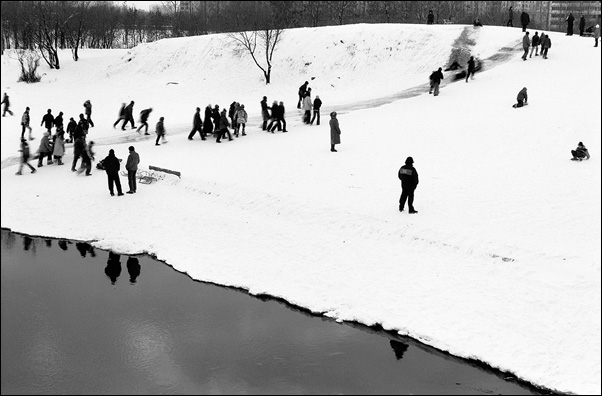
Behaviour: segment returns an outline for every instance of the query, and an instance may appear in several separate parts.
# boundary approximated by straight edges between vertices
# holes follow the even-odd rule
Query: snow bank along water
[[[14,164],[2,169],[2,226],[25,233],[91,241],[97,246],[126,253],[151,253],[196,279],[247,289],[252,293],[272,295],[333,318],[383,326],[459,356],[477,359],[541,386],[574,393],[600,393],[600,161],[600,54],[590,40],[550,32],[554,44],[548,60],[533,58],[523,63],[518,50],[509,61],[487,69],[472,81],[445,85],[437,99],[427,94],[373,108],[348,112],[340,117],[343,142],[337,154],[329,153],[328,127],[302,126],[296,115],[297,87],[306,80],[324,102],[324,112],[424,84],[432,69],[446,65],[457,38],[466,33],[465,26],[357,25],[287,31],[275,63],[273,85],[264,86],[260,73],[248,58],[232,54],[223,35],[166,40],[125,51],[84,51],[79,63],[64,61],[60,71],[48,71],[40,85],[15,84],[18,66],[6,56],[2,60],[2,86],[10,93],[16,115],[29,105],[37,137],[41,130],[36,124],[48,107],[76,116],[87,98],[95,105],[92,138],[99,141],[96,157],[103,158],[111,147],[123,159],[130,143],[111,127],[121,103],[136,100],[136,111],[153,106],[151,124],[164,115],[170,144],[155,148],[153,140],[135,142],[144,168],[153,165],[182,171],[182,180],[169,179],[141,188],[135,196],[109,197],[103,173],[80,179],[61,167],[44,167],[34,175],[14,177]],[[252,118],[258,116],[260,98],[285,101],[291,133],[268,136],[250,122],[246,138],[223,144],[186,140],[195,107],[213,103],[225,107],[235,100],[245,104]],[[517,45],[523,34],[518,28],[485,27],[471,34],[472,50],[484,60]],[[399,194],[398,168],[410,154],[421,177],[415,203],[420,216],[408,217],[396,211]],[[16,116],[2,118],[2,160],[16,157],[20,127]],[[569,161],[570,151],[581,140],[590,150],[593,159],[577,164]],[[518,110],[510,107],[521,87],[528,86],[530,107]]]

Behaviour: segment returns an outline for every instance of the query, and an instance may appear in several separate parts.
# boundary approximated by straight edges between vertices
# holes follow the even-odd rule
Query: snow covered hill
[[[128,50],[84,50],[78,63],[63,53],[61,71],[42,69],[42,83],[31,85],[17,83],[18,65],[6,55],[2,57],[2,90],[10,94],[15,116],[2,118],[2,227],[29,234],[93,241],[95,246],[125,253],[148,253],[199,280],[248,289],[252,294],[269,294],[334,318],[384,326],[456,355],[480,360],[542,387],[581,394],[600,394],[601,129],[600,48],[593,48],[593,39],[550,33],[553,44],[547,61],[538,56],[522,61],[520,28],[365,24],[288,30],[274,57],[273,83],[266,87],[259,70],[248,57],[234,53],[226,34],[165,40]],[[132,143],[140,154],[142,170],[151,165],[182,171],[182,179],[171,176],[150,185],[140,185],[135,196],[110,197],[103,172],[94,170],[92,177],[75,176],[67,166],[44,165],[35,175],[15,176],[21,112],[29,105],[37,144],[42,132],[40,121],[47,108],[76,118],[87,98],[95,105],[90,139],[97,141],[97,160],[105,157],[111,147],[124,160]],[[233,101],[244,103],[249,113],[248,136],[218,145],[213,141],[187,140],[195,108],[218,103],[223,109]],[[132,131],[111,128],[121,103],[136,100],[135,113],[152,106],[151,125],[164,115],[169,143],[159,146]],[[457,51],[474,54],[485,61],[485,69],[469,82],[451,82],[452,74],[447,73],[439,97],[428,96],[427,77],[433,69],[446,66]],[[413,156],[420,178],[415,204],[418,215],[397,212],[400,189],[397,172],[407,156]],[[307,80],[324,102],[321,126],[304,126],[296,107],[298,86]],[[289,133],[273,135],[260,130],[260,99],[285,101]],[[342,134],[338,153],[329,152],[328,112],[338,110]],[[582,140],[593,157],[584,163],[569,161],[570,152]],[[511,108],[521,87],[528,87],[530,106],[520,109]]]

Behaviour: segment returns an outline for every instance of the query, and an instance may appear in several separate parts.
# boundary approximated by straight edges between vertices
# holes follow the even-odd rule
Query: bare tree
[[[281,40],[284,32],[284,29],[268,29],[260,31],[242,32],[227,34],[233,41],[235,47],[235,51],[245,51],[249,53],[255,63],[263,72],[266,84],[270,84],[271,80],[272,61],[275,49]],[[261,64],[258,60],[262,52],[265,57],[265,66]]]
[[[17,57],[17,59],[20,65],[21,71],[18,81],[20,82],[33,83],[38,82],[42,79],[37,73],[37,68],[39,67],[40,57],[38,53],[34,50],[22,49],[17,49],[15,50]]]

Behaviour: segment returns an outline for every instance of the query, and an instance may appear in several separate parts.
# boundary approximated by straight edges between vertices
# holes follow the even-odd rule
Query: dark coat
[[[42,153],[52,153],[53,151],[53,147],[48,134],[46,131],[41,139],[39,148],[39,152]]]
[[[551,48],[551,40],[547,34],[542,42],[542,48]]]
[[[330,128],[331,140],[331,144],[340,144],[340,137],[341,131],[340,129],[338,120],[335,118],[331,118],[329,122]]]
[[[430,11],[427,17],[427,24],[433,24],[434,20],[434,14],[431,12]]]
[[[574,20],[575,19],[571,13],[567,18],[566,21],[567,21],[569,26],[572,27]]]
[[[133,118],[133,109],[134,105],[135,104],[131,103],[125,107],[124,112],[124,118],[128,119],[128,120]]]
[[[522,101],[526,102],[528,101],[528,97],[526,88],[524,88],[520,90],[517,96],[517,101]]]
[[[134,151],[130,151],[130,153],[127,159],[126,166],[126,170],[129,171],[137,171],[139,162],[140,162],[139,154]]]
[[[586,22],[584,17],[582,16],[580,20],[579,27],[580,30],[584,30],[585,28],[585,26]]]
[[[44,124],[44,125],[47,129],[51,129],[54,123],[54,117],[49,113],[48,113],[43,116],[43,117],[41,125]]]
[[[81,137],[79,137],[75,139],[73,147],[74,153],[74,155],[82,155],[84,151],[85,146],[85,142],[83,138]]]
[[[520,20],[521,18],[521,24],[524,25],[528,25],[530,22],[530,18],[528,14],[529,13],[523,12],[521,15]]]
[[[92,107],[91,102],[87,100],[83,105],[85,108],[85,114],[89,116],[91,115],[92,111]]]
[[[193,118],[193,126],[196,128],[200,129],[202,126],[202,120],[200,114],[200,110],[198,111],[196,111]]]
[[[319,98],[315,98],[313,106],[314,110],[320,110],[322,103],[322,102]]]
[[[213,132],[213,125],[211,121],[212,111],[210,106],[205,107],[205,115],[204,113],[205,118],[205,122],[203,126],[203,132],[207,134],[209,134]]]
[[[431,74],[430,78],[433,83],[440,83],[443,78],[444,80],[444,77],[441,71],[437,70]]]
[[[534,47],[539,45],[540,43],[540,37],[536,32],[532,39],[532,46]]]
[[[410,164],[404,164],[400,169],[398,173],[398,177],[401,181],[402,188],[407,189],[414,190],[417,186],[419,182],[418,174],[415,168]]]
[[[530,47],[530,40],[527,32],[523,37],[523,48],[527,49],[528,48]]]
[[[475,67],[475,63],[474,58],[470,58],[468,62],[468,71],[474,71]]]
[[[54,123],[55,127],[60,128],[58,127],[63,127],[63,119],[62,115],[59,114],[58,116],[54,118]]]
[[[109,155],[103,160],[103,164],[105,171],[109,174],[115,174],[119,172],[120,168],[120,163],[118,158],[113,154],[109,153]]]
[[[146,121],[147,121],[151,111],[153,110],[149,109],[145,109],[140,112],[140,120],[142,123],[146,123]]]
[[[228,119],[225,114],[224,114],[220,116],[219,123],[219,129],[222,130],[227,130],[230,125],[230,123]]]
[[[68,123],[67,129],[67,133],[74,133],[76,129],[77,125],[77,123],[73,120]]]
[[[21,148],[21,150],[19,150],[23,153],[21,155],[23,162],[25,162],[29,159],[30,155],[30,151],[28,143],[26,141],[22,141]]]

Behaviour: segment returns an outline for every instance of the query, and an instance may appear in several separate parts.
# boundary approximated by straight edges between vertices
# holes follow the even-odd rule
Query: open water
[[[1,230],[1,394],[362,394],[544,394],[549,393],[486,366],[454,357],[395,334],[357,324],[341,323],[311,314],[280,301],[253,297],[243,291],[195,281],[165,264],[147,256],[127,256],[99,250],[86,243],[25,236]]]

